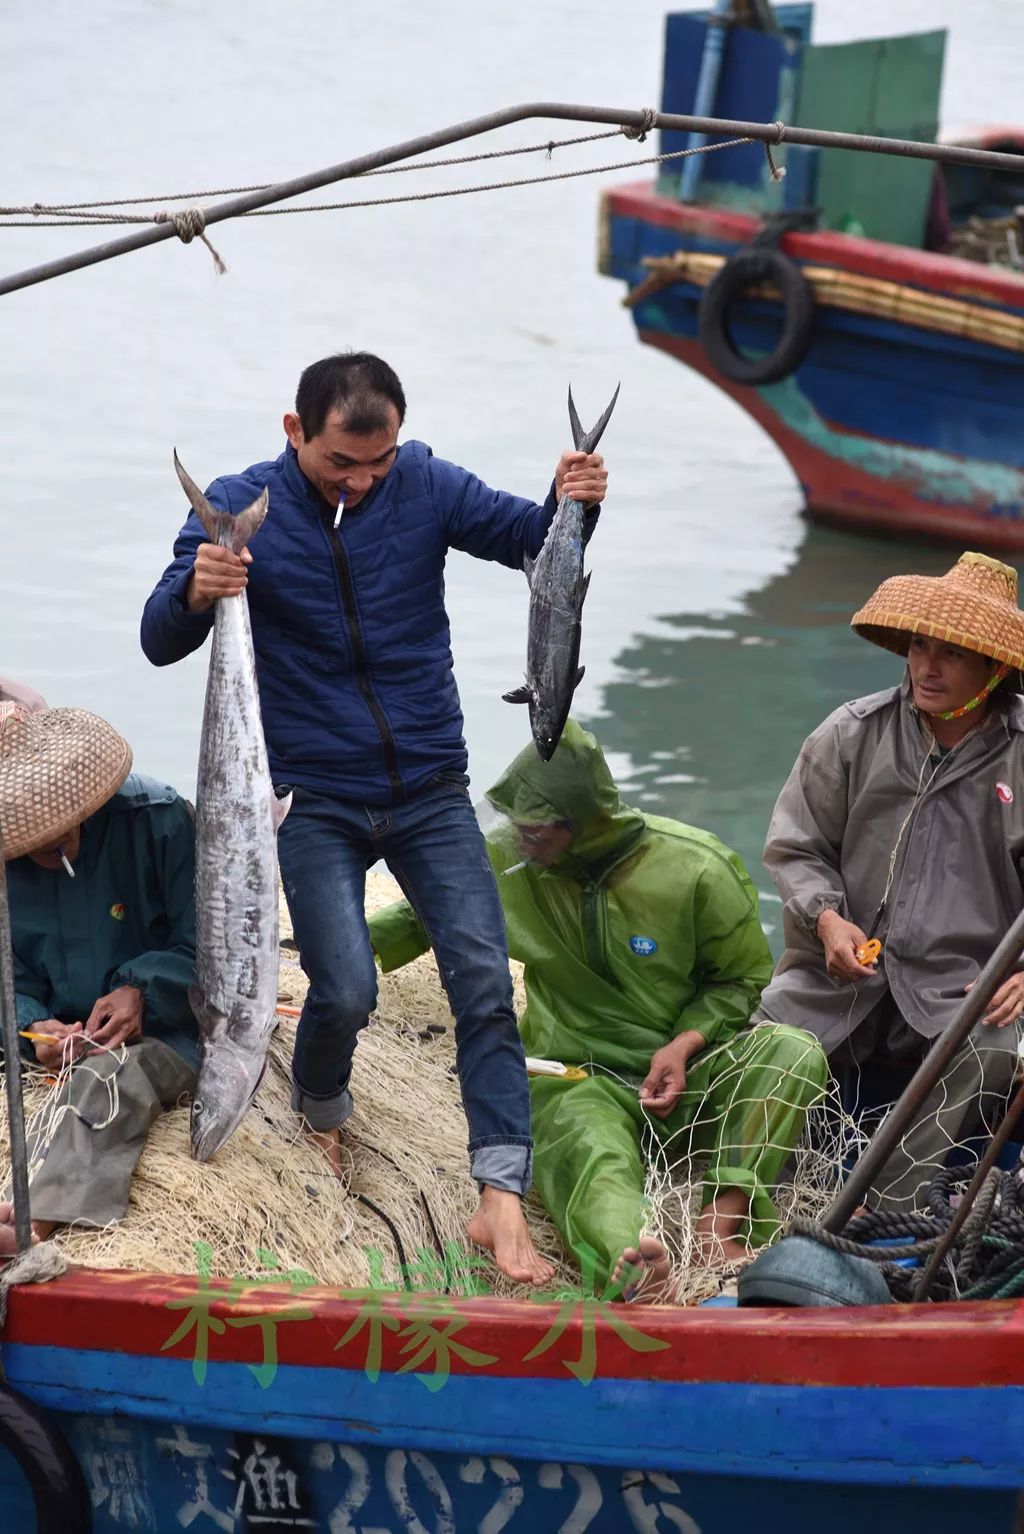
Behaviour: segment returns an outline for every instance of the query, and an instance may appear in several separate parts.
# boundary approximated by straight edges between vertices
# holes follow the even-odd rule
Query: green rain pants
[[[671,1162],[685,1155],[710,1156],[702,1202],[706,1206],[722,1188],[740,1188],[750,1196],[749,1216],[739,1232],[753,1247],[765,1244],[777,1233],[778,1219],[769,1192],[801,1135],[807,1111],[822,1097],[828,1073],[827,1062],[816,1040],[802,1029],[771,1023],[738,1033],[728,1042],[701,1053],[689,1063],[684,1097],[668,1119],[659,1121],[642,1112],[636,1088],[599,1074],[573,1083],[550,1077],[534,1077],[530,1084],[534,1139],[534,1184],[550,1215],[598,1293],[604,1291],[623,1247],[635,1245],[646,1221],[645,1185],[646,1167],[640,1141],[644,1124],[651,1124]]]

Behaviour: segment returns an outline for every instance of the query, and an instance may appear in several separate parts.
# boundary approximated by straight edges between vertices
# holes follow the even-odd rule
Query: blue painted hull
[[[411,1374],[280,1364],[264,1388],[246,1363],[211,1363],[201,1384],[189,1359],[16,1344],[3,1348],[9,1381],[54,1413],[85,1472],[97,1534],[120,1531],[325,1529],[334,1534],[468,1530],[555,1531],[685,1530],[689,1534],[730,1534],[744,1526],[773,1530],[862,1534],[869,1523],[914,1534],[1013,1530],[1018,1488],[1024,1481],[1024,1386],[953,1388],[764,1384],[688,1381],[659,1379],[499,1377],[452,1373],[438,1390]],[[12,1460],[0,1455],[0,1494],[5,1534],[26,1534],[35,1526],[25,1486]],[[736,1312],[717,1314],[710,1326],[736,1325]],[[781,1345],[788,1322],[775,1316]]]
[[[670,353],[734,397],[775,439],[799,479],[809,513],[826,520],[902,534],[924,533],[1001,548],[1024,548],[1024,336],[1019,349],[935,331],[893,300],[894,319],[856,312],[839,301],[818,304],[810,349],[796,371],[779,382],[756,388],[734,385],[716,373],[698,337],[698,313],[705,286],[687,278],[657,286],[644,261],[691,252],[726,258],[753,235],[755,223],[745,215],[681,206],[647,188],[631,188],[605,196],[601,270],[626,282],[637,296],[632,308],[640,339]],[[1004,318],[1013,325],[1024,316],[1024,279],[948,258],[834,234],[788,235],[782,247],[799,264],[930,302],[954,299],[983,320]],[[743,297],[730,310],[730,331],[737,346],[748,355],[773,350],[780,332],[781,306],[770,298]]]

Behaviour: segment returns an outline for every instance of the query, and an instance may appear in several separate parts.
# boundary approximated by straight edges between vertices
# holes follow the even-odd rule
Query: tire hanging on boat
[[[28,1482],[35,1506],[37,1534],[90,1534],[92,1527],[91,1501],[81,1468],[62,1433],[35,1404],[6,1385],[0,1385],[0,1445],[10,1452]]]
[[[732,382],[755,386],[775,382],[793,373],[800,366],[809,348],[816,305],[811,287],[799,266],[776,249],[750,245],[733,252],[702,294],[698,318],[698,335],[715,370]],[[783,331],[775,348],[765,357],[749,358],[738,350],[729,331],[728,312],[732,303],[750,286],[768,284],[779,290],[783,308]]]

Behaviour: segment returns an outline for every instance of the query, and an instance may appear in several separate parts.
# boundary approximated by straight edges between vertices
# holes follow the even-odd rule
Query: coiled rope
[[[932,1282],[931,1298],[938,1301],[1008,1298],[1024,1295],[1024,1166],[1009,1172],[991,1168],[972,1209]],[[786,1234],[805,1236],[841,1253],[871,1261],[879,1267],[895,1300],[912,1301],[919,1272],[940,1242],[955,1214],[952,1198],[965,1192],[974,1168],[940,1168],[929,1185],[927,1214],[879,1210],[866,1212],[849,1221],[842,1234],[832,1234],[814,1221],[792,1220]]]

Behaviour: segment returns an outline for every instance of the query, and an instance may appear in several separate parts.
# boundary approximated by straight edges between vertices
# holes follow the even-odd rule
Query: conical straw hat
[[[901,655],[907,655],[912,634],[922,634],[1009,665],[1018,670],[1024,669],[1024,616],[1017,604],[1017,574],[1012,568],[982,553],[965,552],[947,574],[938,578],[914,575],[896,576],[883,581],[869,601],[852,618],[851,625],[863,638]]]
[[[30,712],[17,703],[5,702],[0,703],[0,832],[5,860],[10,860],[47,845],[73,829],[104,805],[122,785],[131,770],[132,752],[126,741],[103,718],[76,708],[55,708]]]

